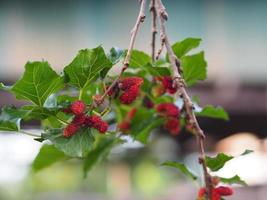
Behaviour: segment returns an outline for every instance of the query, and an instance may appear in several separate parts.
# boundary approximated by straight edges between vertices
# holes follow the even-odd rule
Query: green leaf
[[[212,157],[206,156],[205,161],[208,168],[212,171],[217,171],[222,168],[225,164],[225,163],[234,158],[233,156],[229,156],[223,153],[218,153],[216,157]]]
[[[160,165],[165,166],[176,168],[177,169],[185,175],[193,180],[196,180],[198,177],[191,172],[183,163],[179,163],[174,161],[166,161],[162,164]]]
[[[110,68],[112,65],[111,61],[107,58],[103,49],[100,45],[99,47],[92,49],[86,49],[80,50],[78,54],[70,64],[64,68],[64,72],[70,84],[76,87],[81,89],[84,88],[94,81],[95,79],[99,77],[101,71],[106,68]]]
[[[28,114],[28,112],[23,110],[20,110],[13,106],[5,106],[7,107],[3,107],[0,116],[0,130],[5,131],[16,131],[20,130],[20,122],[23,117]]]
[[[133,50],[131,56],[129,66],[133,68],[137,68],[147,65],[149,62],[151,65],[152,61],[152,60],[150,56],[145,53],[141,51],[135,50]]]
[[[207,69],[206,71],[207,64],[204,58],[204,53],[202,50],[202,52],[192,55],[188,56],[184,56],[181,60],[181,64],[183,71],[183,77],[185,80],[187,85],[190,86],[194,85],[197,81],[201,80],[205,80],[207,76]]]
[[[152,110],[148,110],[144,108],[139,108],[135,114],[131,122],[131,135],[137,140],[145,144],[146,144],[150,134],[153,129],[157,127],[161,126],[164,121],[160,117],[160,119],[155,116],[154,115],[155,111],[151,109]]]
[[[234,176],[230,178],[227,178],[219,177],[221,182],[231,185],[233,184],[237,184],[245,186],[247,186],[246,182],[243,180],[237,175]]]
[[[108,56],[109,60],[110,59],[113,64],[116,64],[117,63],[124,58],[125,54],[126,51],[125,51],[121,49],[116,47],[112,47],[110,50],[110,52]]]
[[[150,74],[148,75],[157,76],[169,76],[171,74],[168,68],[166,67],[153,67],[152,64],[148,63],[148,64],[140,66],[140,68],[144,70]]]
[[[25,120],[40,119],[45,119],[52,115],[56,115],[56,114],[59,110],[59,108],[54,108],[48,109],[50,108],[41,107],[33,105],[25,105],[20,108],[20,110],[27,112],[27,116],[26,114],[23,119]]]
[[[32,164],[32,169],[35,173],[36,172],[44,168],[48,167],[53,164],[59,161],[62,161],[68,159],[68,157],[61,151],[60,151],[52,145],[44,144],[41,148],[38,154],[35,158]]]
[[[17,99],[28,100],[41,107],[43,106],[47,98],[52,94],[58,91],[64,87],[64,82],[63,78],[58,75],[55,71],[53,71],[48,62],[42,61],[44,62],[28,62],[25,66],[25,71],[23,77],[12,86],[11,91],[15,94]]]
[[[196,114],[197,116],[206,117],[221,119],[225,120],[229,120],[229,117],[226,111],[221,107],[215,107],[211,105],[208,105],[204,107],[200,112],[196,112]]]
[[[62,151],[67,155],[71,157],[79,157],[81,158],[86,156],[92,148],[94,140],[94,138],[91,132],[91,129],[87,128],[81,128],[76,134],[69,138],[67,138],[63,137],[63,130],[61,129],[51,129],[47,131],[48,132],[42,134],[42,137],[51,141],[55,146],[58,150]]]
[[[84,162],[84,169],[83,167],[84,173],[85,178],[86,176],[88,171],[97,163],[105,158],[108,154],[112,147],[113,147],[118,144],[122,144],[122,140],[115,137],[107,136],[99,136],[94,149],[90,151],[86,158]]]
[[[246,149],[241,155],[242,156],[249,154],[254,152],[255,151],[251,150]]]
[[[189,51],[199,46],[199,45],[201,41],[201,39],[197,38],[187,38],[182,41],[178,42],[176,42],[173,46],[172,44],[172,48],[175,54],[178,58],[181,58],[186,55]]]

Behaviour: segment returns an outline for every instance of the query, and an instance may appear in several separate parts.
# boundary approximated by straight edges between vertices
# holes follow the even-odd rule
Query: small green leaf
[[[117,63],[124,58],[125,54],[125,51],[121,49],[116,47],[112,47],[110,50],[108,57],[111,61],[114,65],[115,64]]]
[[[196,114],[197,116],[206,117],[221,119],[225,120],[229,120],[229,117],[227,113],[223,108],[218,106],[219,107],[215,107],[211,105],[208,105],[204,107],[200,112],[196,112]]]
[[[255,151],[251,150],[246,149],[241,155],[242,156],[249,154],[254,152]]]
[[[11,91],[15,94],[17,99],[28,100],[41,107],[43,106],[47,98],[52,94],[58,91],[64,87],[64,83],[63,78],[58,75],[57,75],[55,71],[53,71],[48,62],[42,61],[44,62],[28,62],[25,66],[25,71],[23,77],[12,86]]]
[[[148,110],[144,108],[139,108],[135,114],[131,122],[131,135],[137,140],[145,144],[146,144],[150,134],[153,129],[157,127],[161,126],[164,121],[160,117],[160,119],[155,116],[154,115],[155,111],[153,110]]]
[[[168,68],[166,67],[153,67],[149,62],[148,64],[140,66],[140,68],[141,68],[150,74],[150,75],[155,76],[169,76],[171,74]]]
[[[11,106],[5,106],[7,107],[3,107],[0,116],[0,130],[5,131],[16,131],[20,130],[20,122],[22,118],[28,114],[28,111],[21,110],[16,108],[17,107]]]
[[[135,50],[133,50],[131,55],[130,62],[129,66],[133,68],[137,68],[147,65],[149,62],[151,65],[152,61],[152,60],[150,56],[145,53],[141,51]]]
[[[94,165],[105,158],[108,154],[112,147],[113,147],[118,144],[121,144],[122,142],[123,141],[119,139],[114,137],[108,136],[99,136],[97,141],[96,139],[96,144],[93,150],[92,149],[86,157],[84,163],[84,176],[86,177],[89,170],[91,170]]]
[[[207,69],[206,71],[207,64],[204,57],[204,53],[202,50],[202,52],[192,55],[188,56],[184,56],[181,60],[181,64],[183,71],[183,77],[185,80],[188,86],[190,86],[194,85],[197,81],[201,80],[205,80],[207,76]]]
[[[216,157],[212,157],[206,156],[205,161],[208,168],[212,171],[217,171],[222,168],[225,164],[225,163],[234,158],[233,156],[229,156],[223,153],[218,153]]]
[[[51,129],[47,131],[48,132],[42,134],[42,137],[51,141],[55,146],[58,150],[62,151],[67,155],[71,157],[78,157],[82,158],[86,156],[92,148],[93,146],[94,138],[91,132],[91,129],[87,128],[82,128],[84,129],[79,130],[76,134],[69,138],[67,138],[63,137],[63,130],[61,129]]]
[[[243,180],[237,175],[234,176],[230,178],[227,178],[219,177],[221,182],[231,185],[233,184],[237,184],[245,186],[247,186],[246,182]]]
[[[44,144],[41,148],[38,154],[35,158],[32,164],[32,169],[35,173],[36,172],[44,168],[48,167],[53,164],[59,161],[62,161],[68,159],[68,157],[61,151],[60,151],[52,145]]]
[[[103,49],[100,45],[99,47],[92,49],[86,49],[80,50],[78,54],[70,64],[64,68],[64,72],[66,76],[69,81],[69,84],[81,89],[84,88],[94,81],[95,79],[99,77],[101,71],[106,68],[110,68],[112,65],[111,61],[107,58]]]
[[[165,166],[167,166],[172,167],[177,169],[185,175],[193,180],[197,180],[195,179],[199,178],[195,175],[182,163],[177,162],[173,161],[167,161],[162,164],[160,165]]]
[[[197,38],[187,38],[182,41],[178,42],[177,42],[173,45],[172,46],[173,50],[175,54],[178,58],[182,58],[184,56],[191,50],[199,46],[199,45],[201,41],[201,39]]]

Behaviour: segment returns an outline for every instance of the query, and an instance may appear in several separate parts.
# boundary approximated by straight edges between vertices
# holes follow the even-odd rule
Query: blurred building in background
[[[250,199],[261,200],[265,199],[266,194],[267,134],[267,61],[266,57],[267,49],[267,0],[237,0],[233,1],[221,0],[164,0],[169,14],[168,31],[172,43],[188,37],[195,37],[202,38],[202,44],[200,48],[204,50],[208,64],[208,81],[190,90],[191,94],[200,96],[202,105],[211,104],[224,106],[230,113],[231,121],[225,122],[214,120],[201,119],[200,123],[207,132],[207,147],[211,154],[217,150],[236,154],[244,148],[253,149],[257,152],[244,160],[239,159],[230,163],[223,173],[229,176],[240,172],[252,187],[248,189],[237,189],[237,195],[230,199]],[[171,200],[179,197],[183,200],[191,200],[196,196],[191,191],[197,189],[174,172],[158,168],[155,163],[168,158],[177,159],[184,159],[198,173],[199,169],[195,164],[190,164],[196,160],[194,140],[188,135],[180,135],[177,140],[166,138],[145,150],[141,147],[127,148],[123,150],[123,154],[116,152],[112,155],[120,157],[116,162],[109,165],[99,166],[87,180],[82,181],[78,163],[69,163],[66,167],[59,164],[39,174],[28,176],[29,163],[37,153],[40,146],[29,138],[0,134],[0,199],[91,199],[100,200],[110,197],[117,200],[136,199]],[[10,85],[23,73],[25,62],[45,59],[55,68],[60,71],[71,62],[79,49],[96,47],[100,44],[107,50],[114,46],[127,49],[130,33],[138,11],[138,5],[137,0],[100,0],[52,0],[45,1],[37,0],[20,1],[16,0],[0,1],[0,81]],[[142,27],[137,38],[136,48],[150,52],[150,18],[148,12],[146,22]],[[0,91],[0,106],[12,103],[17,103],[12,96]],[[144,157],[138,158],[140,151],[146,152]],[[49,177],[51,172],[56,175]],[[136,164],[128,161],[133,160]],[[18,148],[25,145],[23,149]]]

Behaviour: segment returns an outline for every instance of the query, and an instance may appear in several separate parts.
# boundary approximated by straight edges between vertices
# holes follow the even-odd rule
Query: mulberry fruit
[[[78,125],[74,124],[70,123],[72,124],[70,124],[66,127],[65,128],[63,134],[63,136],[67,138],[72,136],[73,135],[78,131],[79,127]]]
[[[94,116],[86,117],[85,122],[85,124],[92,127],[96,129],[101,133],[105,133],[107,131],[108,127],[108,126],[107,122],[106,122],[101,119],[102,118],[96,115],[92,115]]]
[[[70,105],[70,110],[71,110],[73,114],[78,115],[83,113],[86,107],[86,106],[82,101],[78,100],[74,102]]]
[[[175,136],[179,134],[180,130],[180,124],[178,119],[174,118],[169,118],[164,126],[164,128],[168,130],[171,134]]]
[[[180,110],[179,109],[175,104],[171,103],[162,103],[158,105],[157,108],[156,108],[159,113],[170,117],[179,117],[180,113]]]
[[[139,86],[135,85],[131,87],[120,96],[120,102],[124,104],[131,104],[137,97],[139,93]]]
[[[129,89],[133,86],[137,86],[140,87],[143,83],[143,79],[139,77],[126,77],[128,78],[123,78],[125,79],[121,80],[119,85],[120,89],[125,91]]]
[[[166,89],[168,93],[172,94],[176,93],[177,89],[178,88],[173,87],[173,81],[171,77],[169,76],[164,76],[162,80],[162,83],[165,88]]]

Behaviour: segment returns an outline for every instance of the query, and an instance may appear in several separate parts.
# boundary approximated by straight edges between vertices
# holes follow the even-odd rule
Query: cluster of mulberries
[[[66,109],[64,109],[64,112],[74,114],[74,117],[71,123],[65,127],[63,134],[63,136],[67,138],[72,136],[73,135],[78,132],[78,130],[82,127],[91,127],[97,129],[100,133],[104,133],[107,131],[108,127],[108,126],[107,122],[103,121],[100,117],[96,115],[88,116],[85,113],[86,105],[81,101],[75,101]]]
[[[136,108],[132,108],[127,114],[125,118],[122,122],[118,124],[118,128],[123,132],[126,132],[130,130],[131,126],[131,121],[133,118],[137,110]]]
[[[157,112],[166,119],[166,121],[164,125],[164,128],[168,130],[172,135],[178,135],[180,131],[180,120],[179,122],[180,111],[178,107],[175,104],[171,103],[160,103],[156,108]]]
[[[116,97],[119,92],[122,91],[122,92],[119,98],[121,103],[124,104],[130,104],[136,99],[139,94],[141,85],[143,84],[143,79],[139,77],[127,77],[122,79],[121,79],[116,86],[113,87],[111,91],[110,90],[108,94],[111,96],[113,95]]]
[[[154,79],[157,83],[161,83],[159,84],[158,84],[153,88],[153,92],[155,96],[160,96],[167,92],[167,93],[171,94],[175,94],[177,91],[177,87],[174,87],[174,83],[172,77],[168,76],[164,76],[162,77],[155,77]]]
[[[225,186],[221,186],[214,188],[212,191],[212,200],[221,200],[221,197],[224,196],[229,196],[233,194],[233,192],[232,188]],[[204,188],[200,188],[198,194],[198,200],[204,200],[205,198],[206,189]]]

